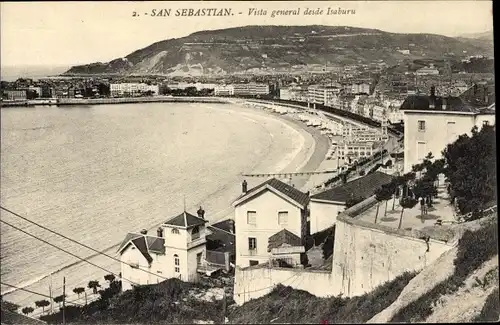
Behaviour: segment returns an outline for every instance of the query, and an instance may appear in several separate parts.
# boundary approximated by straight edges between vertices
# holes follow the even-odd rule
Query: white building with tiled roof
[[[236,266],[243,267],[269,262],[271,253],[268,249],[269,238],[285,229],[302,240],[306,236],[307,226],[307,208],[309,200],[309,195],[298,190],[291,186],[276,179],[272,178],[249,190],[248,190],[245,181],[242,187],[242,193],[233,204],[235,211],[236,241]]]
[[[133,284],[142,285],[158,283],[170,278],[176,278],[189,282],[198,282],[200,273],[213,272],[219,270],[229,270],[230,258],[233,254],[230,249],[234,242],[234,234],[227,233],[222,239],[217,236],[213,241],[210,237],[215,235],[219,228],[211,226],[206,227],[207,222],[204,218],[204,212],[201,208],[197,216],[184,212],[167,220],[158,228],[156,236],[148,235],[146,231],[139,233],[128,233],[117,251],[120,255],[121,265],[122,289],[126,290],[131,289]],[[208,251],[206,245],[208,239],[212,250]]]

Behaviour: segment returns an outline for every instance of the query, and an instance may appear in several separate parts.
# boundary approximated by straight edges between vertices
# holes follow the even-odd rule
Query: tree
[[[402,221],[404,212],[404,210],[408,208],[410,209],[414,207],[417,203],[417,200],[413,198],[409,197],[404,197],[400,200],[400,204],[402,208],[401,211],[400,218],[399,222],[398,229],[400,229],[402,225]]]
[[[41,307],[42,308],[42,312],[44,312],[44,308],[50,305],[50,302],[46,300],[38,300],[40,301],[35,301],[35,305],[39,308]]]
[[[472,136],[462,135],[453,143],[448,145],[443,152],[445,163],[444,173],[450,184],[450,190],[454,194],[459,209],[462,214],[479,212],[485,208],[490,202],[495,201],[497,197],[496,192],[496,132],[494,126],[484,125],[480,132],[476,126],[472,130]]]
[[[78,288],[74,288],[73,291],[74,293],[78,295],[78,299],[80,295],[80,294],[84,292],[85,290],[85,288],[81,287],[76,287]]]
[[[375,193],[376,198],[377,202],[377,212],[375,220],[375,224],[377,219],[379,210],[379,204],[382,200],[386,202],[384,216],[385,218],[387,211],[387,203],[392,197],[392,195],[394,191],[392,187],[392,183],[388,183],[383,185],[376,190]]]
[[[54,299],[54,303],[55,302],[59,304],[59,308],[61,305],[61,301],[62,303],[65,297],[66,299],[67,295],[62,295],[54,297],[53,301]]]
[[[88,288],[93,289],[93,293],[95,294],[99,293],[98,292],[97,288],[101,286],[100,285],[98,281],[94,280],[93,281],[89,281],[88,286]]]
[[[23,314],[27,315],[34,312],[34,308],[30,307],[25,307],[21,310]]]
[[[104,276],[104,279],[109,282],[110,282],[110,283],[114,281],[116,277],[115,276],[114,274],[108,274]]]
[[[405,184],[405,180],[403,176],[397,176],[392,179],[392,185],[394,190],[393,199],[392,211],[396,210],[395,209],[395,201],[397,196],[398,198],[400,188]]]

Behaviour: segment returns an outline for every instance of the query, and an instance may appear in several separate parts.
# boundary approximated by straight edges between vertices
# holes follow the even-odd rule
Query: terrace
[[[436,221],[441,220],[443,225],[455,223],[457,219],[457,215],[454,208],[450,202],[448,194],[446,190],[446,184],[442,178],[439,183],[437,198],[433,199],[432,207],[428,208],[427,213],[422,215],[420,204],[417,204],[414,208],[404,210],[400,229],[408,231],[422,231],[425,227],[427,232],[431,229],[437,229],[444,226],[436,226]],[[387,202],[387,213],[384,217],[386,202],[380,202],[379,207],[379,211],[376,223],[384,228],[398,229],[402,209],[397,198],[395,202],[394,211],[392,208],[394,204],[392,199]],[[377,210],[377,202],[373,196],[370,202],[366,201],[366,207],[355,216],[351,216],[355,219],[367,224],[374,223]]]

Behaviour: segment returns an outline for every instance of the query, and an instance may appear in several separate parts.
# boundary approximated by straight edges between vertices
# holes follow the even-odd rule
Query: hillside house
[[[427,154],[431,151],[435,159],[440,159],[442,151],[448,144],[452,143],[462,134],[471,134],[472,127],[476,126],[480,129],[483,124],[495,125],[495,105],[493,104],[486,106],[480,103],[476,105],[460,97],[447,96],[445,97],[436,96],[434,87],[431,87],[430,95],[420,95],[408,96],[402,105],[401,110],[404,114],[404,173],[411,171],[413,165],[421,163]]]
[[[272,178],[249,190],[245,180],[242,185],[242,194],[234,201],[236,232],[236,266],[245,267],[268,262],[272,254],[271,250],[284,244],[294,247],[298,244],[298,237],[302,243],[307,231],[307,208],[309,200],[309,195],[298,190],[291,186],[276,179]],[[269,239],[272,243],[278,234],[286,229],[286,234],[292,234],[297,237],[286,235],[277,246],[269,245]],[[292,249],[294,253],[298,249]]]
[[[378,171],[359,178],[342,185],[311,196],[310,205],[310,232],[313,234],[328,228],[335,224],[337,216],[346,209],[346,204],[349,199],[366,199],[374,194],[375,190],[383,185],[391,182],[393,176]]]
[[[201,273],[209,275],[219,270],[229,271],[232,257],[234,261],[234,234],[213,226],[207,226],[201,206],[197,217],[185,211],[179,215],[169,219],[158,228],[156,236],[150,235],[144,230],[140,233],[128,233],[118,249],[121,262],[121,277],[130,281],[122,281],[122,290],[130,290],[133,284],[141,285],[158,283],[169,278],[176,278],[189,282],[197,282]]]

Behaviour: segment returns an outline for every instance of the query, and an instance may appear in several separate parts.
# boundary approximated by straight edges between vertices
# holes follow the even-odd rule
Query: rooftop
[[[139,250],[150,264],[153,260],[150,253],[159,254],[165,254],[165,239],[160,237],[150,236],[144,234],[128,233],[125,238],[122,242],[118,250],[119,254],[120,252],[131,244],[133,244]]]
[[[240,196],[235,202],[235,204],[238,204],[244,201],[244,200],[253,196],[265,189],[272,189],[283,195],[290,200],[304,208],[306,207],[309,201],[309,195],[275,178],[272,178],[251,189],[245,193]]]
[[[302,243],[301,238],[286,229],[284,229],[269,237],[268,242],[268,251],[271,251],[271,249],[280,247],[284,244],[292,246],[302,246]]]
[[[360,197],[365,199],[373,195],[376,189],[383,185],[391,182],[393,176],[378,171],[372,173],[354,180],[342,185],[314,195],[310,198],[313,200],[321,200],[335,202],[342,202],[344,203],[352,197]]]
[[[177,216],[176,216],[169,219],[165,222],[166,225],[170,225],[187,228],[193,227],[204,224],[209,221],[193,215],[185,211]]]

